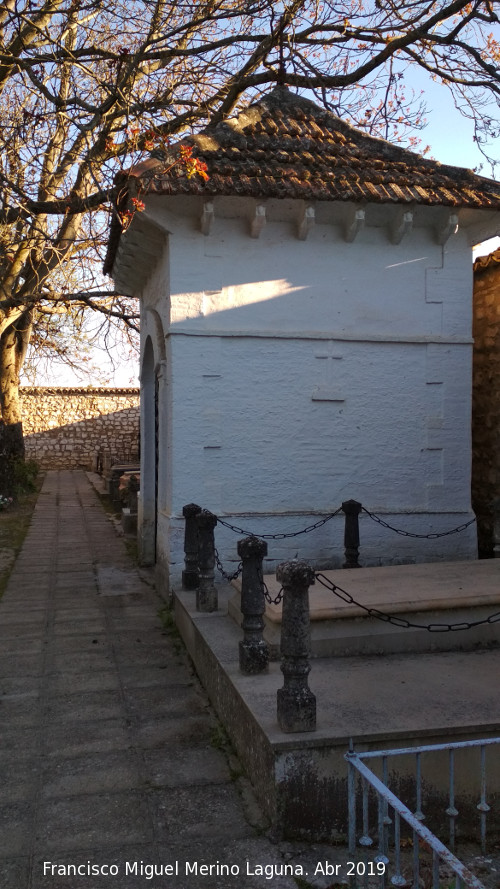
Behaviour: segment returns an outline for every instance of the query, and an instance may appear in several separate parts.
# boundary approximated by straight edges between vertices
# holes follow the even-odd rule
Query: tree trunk
[[[26,353],[32,322],[31,313],[26,313],[7,329],[0,338],[0,402],[1,412],[0,435],[0,462],[3,467],[0,471],[0,493],[10,494],[11,483],[10,479],[11,473],[7,464],[14,459],[23,459],[25,454],[19,393],[19,377]]]

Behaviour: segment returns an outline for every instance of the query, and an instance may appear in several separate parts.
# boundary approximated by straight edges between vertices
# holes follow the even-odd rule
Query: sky
[[[412,85],[416,90],[425,89],[425,98],[428,109],[426,128],[421,131],[422,149],[428,144],[431,152],[427,155],[444,164],[474,169],[482,165],[481,174],[488,177],[492,175],[491,171],[474,141],[472,122],[461,115],[454,105],[451,95],[447,89],[431,81],[422,73],[420,81],[417,75],[412,75]],[[110,386],[123,387],[138,386],[138,360],[132,359],[122,360],[120,348],[112,349],[111,360],[107,359],[106,353],[103,349],[95,353],[94,364],[99,365]],[[62,365],[57,366],[53,363],[51,370],[40,373],[36,383],[41,385],[82,386],[82,380]],[[491,252],[500,246],[500,237],[484,243],[474,250],[474,258]],[[88,385],[103,385],[96,379],[91,377],[88,381]]]
[[[421,134],[423,146],[430,145],[431,150],[428,155],[442,163],[477,170],[482,176],[491,177],[493,172],[474,141],[474,130],[472,121],[463,116],[455,107],[450,91],[422,77],[420,84],[416,82],[415,87],[425,88],[425,98],[430,110],[427,116],[427,125]],[[495,238],[475,247],[473,254],[474,260],[478,256],[487,254],[500,247],[500,238]]]
[[[461,114],[455,107],[452,96],[448,89],[426,77],[424,72],[414,72],[411,79],[415,89],[425,89],[425,103],[429,109],[426,116],[427,124],[420,134],[423,146],[430,145],[430,156],[442,163],[474,169],[483,164],[483,169],[478,172],[485,176],[491,176],[491,171],[474,141],[473,123]]]

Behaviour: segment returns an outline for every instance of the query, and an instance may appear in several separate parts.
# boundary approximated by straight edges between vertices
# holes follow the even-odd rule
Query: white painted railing
[[[348,766],[349,853],[355,858],[358,846],[363,850],[363,857],[351,879],[351,887],[373,885],[373,877],[381,889],[389,885],[401,887],[419,886],[421,847],[423,842],[432,853],[431,880],[429,889],[442,889],[443,885],[449,887],[450,883],[440,879],[440,869],[444,864],[448,873],[453,875],[453,889],[484,889],[482,882],[464,866],[454,854],[456,820],[459,814],[455,806],[455,751],[471,748],[480,748],[480,772],[478,780],[479,801],[477,805],[481,848],[484,855],[486,844],[486,819],[490,808],[486,799],[486,749],[492,745],[500,745],[500,737],[444,744],[440,744],[358,753],[351,749],[345,756]],[[445,813],[449,822],[449,849],[423,824],[421,759],[424,754],[448,751],[448,772],[449,776],[448,803]],[[407,755],[415,756],[415,779],[416,809],[413,813],[388,787],[388,758]],[[411,829],[413,851],[411,867],[411,882],[402,872],[401,819]],[[375,831],[378,841],[378,851],[376,851],[369,824],[369,799],[370,787],[376,796],[378,817]],[[356,820],[357,786],[360,782],[362,797],[362,832],[358,839]],[[383,768],[381,779],[365,764],[365,760],[378,760]],[[392,843],[388,842],[391,827]]]

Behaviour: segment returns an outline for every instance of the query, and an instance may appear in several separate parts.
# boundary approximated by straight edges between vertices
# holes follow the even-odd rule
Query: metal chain
[[[393,531],[398,534],[405,537],[421,539],[436,539],[458,533],[464,530],[477,520],[474,518],[450,530],[442,532],[437,532],[426,534],[420,534],[399,529],[392,526],[377,515],[370,512],[364,507],[361,509],[374,521],[386,528]]]
[[[238,578],[242,571],[242,563],[240,560],[238,567],[234,573],[230,575],[225,571],[220,560],[219,554],[216,548],[214,549],[217,568],[224,579],[229,583]],[[272,598],[264,579],[262,572],[259,572],[259,578],[266,601],[270,604],[278,605],[282,601],[283,595],[283,588],[280,589],[276,597]]]
[[[258,572],[259,579],[261,584],[265,599],[268,604],[279,605],[283,598],[283,587],[281,587],[276,597],[272,598],[266,583],[264,579],[263,573],[260,569]]]
[[[214,547],[216,564],[219,571],[223,578],[229,583],[236,579],[241,574],[242,568],[242,563],[241,560],[235,572],[231,575],[227,573],[224,569],[220,559],[219,554],[216,548]]]
[[[463,630],[467,630],[485,624],[492,624],[500,621],[500,611],[493,614],[482,620],[467,622],[461,622],[452,624],[438,623],[425,625],[411,622],[406,619],[392,615],[387,614],[375,608],[370,608],[356,601],[351,594],[339,587],[321,573],[316,573],[315,577],[324,587],[328,589],[338,597],[349,604],[353,604],[365,611],[368,615],[401,628],[415,628],[422,629],[432,632],[445,632]]]
[[[320,527],[325,524],[342,511],[341,507],[334,512],[325,517],[313,524],[299,531],[293,532],[273,534],[254,534],[254,533],[233,525],[217,517],[218,523],[226,527],[236,533],[245,535],[257,537],[260,539],[267,539],[278,540],[295,537],[305,533],[308,533]]]

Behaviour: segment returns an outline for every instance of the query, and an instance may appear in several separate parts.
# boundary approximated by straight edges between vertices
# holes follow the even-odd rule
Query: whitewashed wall
[[[296,239],[289,222],[269,222],[257,240],[248,236],[248,219],[216,218],[210,235],[201,235],[197,218],[163,214],[163,223],[172,233],[166,250],[143,295],[143,338],[166,336],[162,455],[169,465],[162,473],[162,507],[159,523],[159,551],[176,577],[182,566],[182,505],[193,501],[255,533],[299,530],[352,497],[398,526],[420,533],[447,530],[473,518],[470,505],[471,312],[472,274],[470,247],[460,232],[441,247],[436,242],[434,225],[419,226],[398,245],[391,244],[381,211],[379,226],[368,225],[352,243],[346,243],[341,227],[317,224],[305,242]],[[476,528],[431,542],[398,537],[363,517],[361,560],[365,564],[475,557]],[[322,564],[339,564],[342,557],[342,519],[335,519],[320,529],[292,540],[269,543],[269,558],[277,560],[297,554]],[[217,529],[217,541],[223,560],[235,559],[236,535]]]

